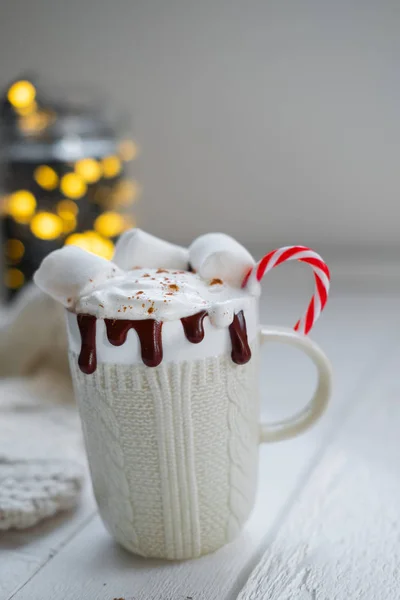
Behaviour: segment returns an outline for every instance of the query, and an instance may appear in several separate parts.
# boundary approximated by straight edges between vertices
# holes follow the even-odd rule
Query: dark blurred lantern
[[[53,99],[44,95],[31,78],[24,78],[10,84],[3,95],[0,108],[1,154],[1,202],[4,281],[7,299],[12,298],[30,279],[42,260],[49,252],[66,244],[74,244],[109,259],[113,256],[115,241],[123,231],[135,225],[131,207],[139,192],[138,183],[128,177],[127,164],[137,156],[137,147],[131,139],[125,138],[120,123],[106,117],[105,112],[83,103]]]

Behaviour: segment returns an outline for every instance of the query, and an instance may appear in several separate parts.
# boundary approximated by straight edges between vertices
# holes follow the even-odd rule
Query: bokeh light
[[[114,192],[115,200],[116,204],[123,206],[127,206],[131,204],[138,198],[140,191],[140,185],[135,181],[123,180],[117,184]]]
[[[75,171],[88,183],[93,183],[97,182],[100,178],[102,174],[102,168],[98,161],[92,158],[85,158],[78,161],[75,165]]]
[[[104,177],[108,178],[112,178],[117,176],[120,172],[122,168],[121,162],[118,156],[112,155],[103,158],[101,162]]]
[[[5,285],[10,289],[17,289],[21,287],[24,283],[25,277],[22,271],[16,268],[10,268],[5,271]]]
[[[71,214],[72,215],[66,215],[62,217],[63,227],[63,233],[66,234],[73,232],[76,228],[77,224],[77,220],[75,216]]]
[[[5,244],[5,252],[7,259],[16,262],[20,261],[25,253],[25,249],[24,245],[20,240],[16,239],[8,239]]]
[[[96,231],[100,234],[105,237],[115,237],[119,235],[124,229],[124,220],[122,215],[116,212],[112,211],[106,211],[97,217],[94,223],[94,227]]]
[[[74,199],[78,199],[85,195],[87,190],[87,186],[85,182],[79,174],[73,173],[67,173],[61,178],[60,187],[63,194],[67,197]]]
[[[85,250],[90,251],[91,251],[91,242],[89,238],[82,233],[74,233],[66,238],[65,243],[65,245],[72,245],[77,246]]]
[[[52,190],[56,188],[58,184],[58,175],[54,169],[47,165],[40,165],[35,169],[34,174],[34,178],[38,185],[44,189],[48,190]]]
[[[71,200],[62,200],[57,203],[56,209],[58,214],[61,218],[68,217],[71,215],[75,216],[79,213],[79,208],[77,204]]]
[[[74,245],[91,252],[110,261],[114,253],[114,245],[110,240],[103,237],[96,232],[90,230],[83,233],[78,233],[70,235],[65,241],[65,245]]]
[[[18,190],[9,196],[7,202],[7,213],[17,222],[23,224],[29,223],[30,220],[36,209],[36,200],[34,195],[29,190]]]
[[[77,226],[77,216],[79,209],[76,203],[71,200],[62,200],[58,202],[56,207],[57,213],[63,221],[63,233],[66,234],[73,232]]]
[[[38,238],[44,240],[51,240],[55,239],[61,235],[63,231],[63,221],[59,216],[49,212],[39,212],[32,219],[30,226],[32,233]]]
[[[134,160],[137,156],[139,152],[138,146],[131,140],[127,139],[120,142],[118,146],[118,150],[119,154],[123,161],[129,161]]]
[[[33,103],[36,95],[36,90],[32,83],[25,80],[15,82],[9,89],[8,92],[7,97],[12,106],[16,108],[23,108],[27,107]]]
[[[20,107],[15,109],[20,116],[25,116],[30,115],[36,111],[38,107],[37,103],[38,102],[34,101],[32,103],[24,107]]]
[[[111,260],[113,256],[114,252],[114,245],[112,241],[101,236],[97,232],[93,231],[88,231],[84,234],[90,239],[91,247],[91,251],[95,254],[107,259],[107,260]]]
[[[40,110],[24,116],[21,116],[18,121],[20,129],[24,133],[28,135],[32,134],[36,134],[42,131],[48,127],[52,120],[49,114],[45,111],[40,111]]]

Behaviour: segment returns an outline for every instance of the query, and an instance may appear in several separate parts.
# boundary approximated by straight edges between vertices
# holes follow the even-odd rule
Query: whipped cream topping
[[[248,307],[252,299],[247,290],[232,287],[220,279],[204,280],[198,275],[192,272],[163,269],[136,268],[99,283],[93,282],[90,290],[87,286],[82,295],[78,298],[74,308],[75,312],[92,315],[99,318],[139,320],[152,319],[163,322],[176,320],[193,315],[201,311],[207,311],[211,323],[217,327],[227,327],[232,322],[235,313]]]

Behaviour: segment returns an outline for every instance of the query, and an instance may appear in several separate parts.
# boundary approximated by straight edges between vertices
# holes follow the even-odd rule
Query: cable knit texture
[[[224,545],[239,532],[253,507],[257,477],[259,428],[258,422],[259,412],[257,369],[258,348],[253,347],[253,359],[245,365],[235,365],[229,356],[179,363],[163,363],[154,369],[141,365],[119,365],[99,364],[94,375],[85,375],[79,370],[76,354],[70,353],[70,360],[76,393],[79,403],[94,490],[102,518],[110,531],[123,546],[135,553],[145,556],[172,559],[187,559],[211,552]]]
[[[82,473],[82,468],[70,461],[45,460],[41,461],[13,461],[0,458],[0,530],[6,530],[12,528],[20,529],[30,527],[44,519],[52,516],[60,511],[74,508],[81,487]]]

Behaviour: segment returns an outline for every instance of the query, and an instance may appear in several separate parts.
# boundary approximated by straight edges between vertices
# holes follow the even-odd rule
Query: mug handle
[[[293,416],[270,424],[264,423],[260,424],[260,443],[266,443],[280,441],[296,436],[310,427],[323,413],[327,405],[330,396],[332,384],[332,372],[330,362],[324,353],[317,344],[304,335],[298,333],[292,329],[284,328],[267,328],[262,326],[260,332],[261,343],[270,342],[279,342],[291,345],[305,352],[309,356],[316,366],[318,373],[317,387],[311,399],[305,407]]]

